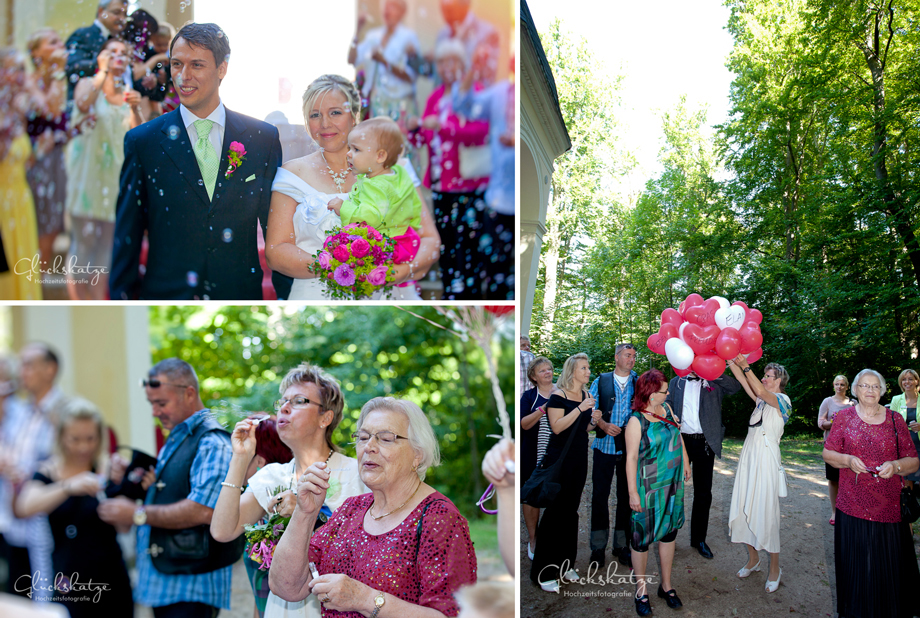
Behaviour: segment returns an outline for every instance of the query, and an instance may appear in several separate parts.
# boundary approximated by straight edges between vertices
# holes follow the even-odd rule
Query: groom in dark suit
[[[723,396],[736,394],[743,386],[733,377],[727,374],[707,382],[692,372],[686,378],[674,377],[669,384],[669,392],[666,402],[681,420],[681,436],[686,447],[691,465],[694,490],[694,497],[691,520],[691,544],[704,558],[713,559],[713,554],[706,541],[712,496],[712,482],[715,455],[720,458],[725,429],[722,423],[721,407]]]
[[[262,272],[258,256],[257,221],[266,229],[272,182],[282,159],[278,130],[273,126],[226,109],[220,99],[218,86],[226,74],[230,49],[227,36],[217,25],[189,23],[182,27],[170,45],[170,69],[181,103],[178,109],[137,127],[126,135],[116,219],[110,292],[111,299],[234,300],[262,300]],[[149,245],[145,275],[141,278],[138,267],[145,230]]]

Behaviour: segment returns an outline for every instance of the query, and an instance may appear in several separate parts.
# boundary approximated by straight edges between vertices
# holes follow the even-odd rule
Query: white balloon
[[[724,309],[730,307],[731,303],[725,298],[720,296],[714,296],[709,299],[711,300],[715,300],[719,303],[720,307]]]
[[[684,370],[690,367],[695,357],[693,350],[688,345],[678,338],[671,337],[665,344],[665,350],[666,356],[669,362],[675,369]]]
[[[722,307],[715,312],[715,324],[721,329],[728,327],[739,329],[743,326],[746,314],[744,310],[741,306],[735,305],[734,306]]]
[[[686,340],[684,336],[684,331],[687,326],[690,323],[686,322],[683,322],[679,327],[678,331],[678,335],[679,339],[685,343],[686,343]]]

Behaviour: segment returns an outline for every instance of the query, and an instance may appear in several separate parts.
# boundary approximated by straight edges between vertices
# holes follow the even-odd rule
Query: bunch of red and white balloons
[[[678,309],[666,308],[661,315],[661,326],[658,332],[648,338],[647,345],[652,352],[666,356],[674,371],[682,377],[694,372],[703,379],[713,380],[721,376],[726,368],[726,361],[734,358],[740,353],[745,354],[749,363],[757,361],[763,354],[761,347],[763,340],[760,327],[763,317],[761,312],[740,301],[731,303],[723,297],[715,296],[705,300],[698,293],[692,293],[679,305]]]

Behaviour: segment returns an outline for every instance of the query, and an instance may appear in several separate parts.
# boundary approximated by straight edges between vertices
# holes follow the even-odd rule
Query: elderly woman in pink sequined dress
[[[476,582],[476,560],[466,520],[450,500],[423,482],[428,468],[439,465],[439,452],[435,435],[424,413],[412,402],[391,398],[375,398],[363,406],[354,435],[361,479],[372,492],[348,499],[317,532],[312,529],[330,484],[325,462],[318,462],[309,467],[298,485],[297,503],[289,525],[277,547],[268,579],[273,593],[291,602],[314,594],[323,605],[323,617],[339,616],[379,618],[427,616],[457,616],[460,609],[453,595],[462,586]]]

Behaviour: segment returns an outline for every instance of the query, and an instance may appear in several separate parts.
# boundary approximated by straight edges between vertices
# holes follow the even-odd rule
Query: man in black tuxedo
[[[80,78],[94,75],[97,70],[97,57],[106,41],[112,36],[119,36],[125,29],[127,12],[125,0],[100,0],[97,10],[97,18],[91,26],[81,28],[72,33],[65,44],[69,54],[65,69],[68,80],[68,100],[72,100],[75,86]]]
[[[219,97],[219,83],[226,74],[230,49],[227,36],[217,25],[189,23],[182,27],[170,45],[170,66],[181,106],[127,133],[116,217],[110,293],[112,299],[235,300],[262,300],[262,272],[258,256],[257,221],[265,228],[268,217],[272,183],[282,158],[278,130],[273,126],[226,109]],[[146,230],[149,246],[145,275],[142,280],[138,270],[141,245]],[[245,149],[238,167],[233,165],[234,150]]]
[[[725,429],[722,423],[721,408],[723,396],[736,394],[743,386],[733,377],[726,374],[712,381],[705,381],[692,372],[686,378],[674,377],[669,384],[669,393],[666,401],[681,421],[681,435],[691,463],[694,494],[691,522],[691,544],[704,558],[713,559],[713,554],[706,541],[712,496],[712,484],[715,455],[720,458]]]

